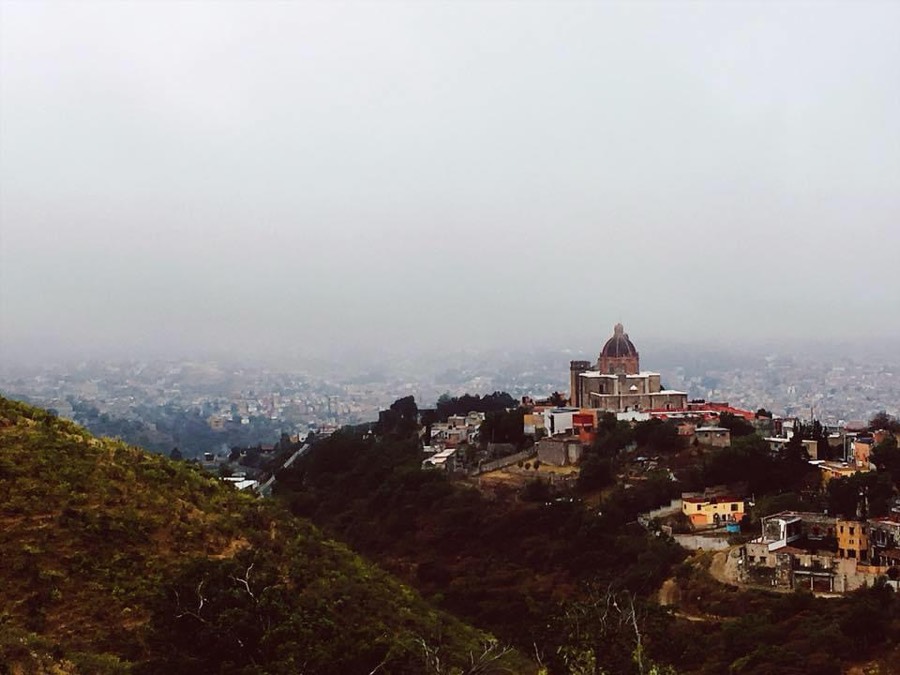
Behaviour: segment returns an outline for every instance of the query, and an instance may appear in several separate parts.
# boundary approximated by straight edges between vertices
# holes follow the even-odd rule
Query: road
[[[300,457],[308,451],[311,446],[309,443],[306,443],[289,457],[281,467],[273,472],[269,479],[262,485],[260,487],[258,491],[261,497],[268,497],[271,495],[272,487],[277,479],[275,478],[277,471],[288,468]]]

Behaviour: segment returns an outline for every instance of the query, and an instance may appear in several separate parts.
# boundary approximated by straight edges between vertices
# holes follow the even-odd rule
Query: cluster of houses
[[[718,448],[729,447],[732,443],[730,430],[717,425],[720,417],[724,413],[739,416],[754,424],[760,424],[759,418],[752,412],[735,408],[724,402],[713,403],[704,401],[689,402],[683,410],[657,410],[610,412],[595,408],[562,407],[525,399],[522,404],[528,407],[523,422],[525,435],[535,439],[538,457],[543,462],[559,465],[576,464],[581,457],[582,449],[594,441],[603,416],[609,414],[615,414],[617,420],[635,423],[654,419],[673,420],[680,437],[684,439],[685,445],[698,444]],[[772,421],[766,417],[764,424]]]
[[[446,422],[433,423],[430,428],[430,435],[423,449],[427,456],[422,464],[422,468],[432,468],[441,469],[452,473],[457,469],[459,449],[465,445],[474,445],[478,440],[478,435],[480,427],[485,418],[485,414],[480,412],[471,412],[466,415],[450,415]]]
[[[764,517],[761,522],[761,536],[740,547],[740,581],[783,588],[807,588],[813,591],[842,593],[872,584],[877,577],[885,576],[896,588],[900,582],[900,511],[893,511],[885,517],[848,519],[817,513],[787,511]]]

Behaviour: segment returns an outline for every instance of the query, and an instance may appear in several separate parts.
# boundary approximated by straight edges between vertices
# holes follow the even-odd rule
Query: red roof
[[[691,503],[709,503],[711,504],[722,503],[743,502],[745,499],[729,496],[717,496],[713,497],[683,497],[681,501]]]
[[[687,408],[673,409],[668,409],[658,408],[645,411],[655,417],[666,419],[672,415],[693,415],[702,417],[705,420],[714,417],[718,417],[723,413],[727,412],[733,415],[752,421],[756,416],[754,412],[733,407],[726,403],[689,403]]]

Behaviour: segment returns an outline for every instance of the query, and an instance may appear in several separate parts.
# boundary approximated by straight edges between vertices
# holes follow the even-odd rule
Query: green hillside
[[[81,427],[29,406],[0,398],[0,585],[0,672],[269,673],[533,673],[534,666],[514,652],[505,653],[491,638],[430,607],[416,593],[323,535],[306,521],[292,517],[271,502],[254,499],[205,476],[189,464],[174,462],[112,440],[94,438]]]

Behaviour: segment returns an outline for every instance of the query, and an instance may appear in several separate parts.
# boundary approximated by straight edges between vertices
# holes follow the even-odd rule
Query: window
[[[698,504],[696,508],[697,508],[697,511],[700,511],[702,508],[702,506]]]
[[[850,535],[854,535],[855,533],[855,527],[852,527],[852,525],[849,529],[849,533]]]
[[[844,527],[842,524],[840,527],[840,532],[842,535],[844,531]]]
[[[731,503],[730,509],[732,512],[737,511],[738,511],[738,505],[737,503],[733,503],[732,505]]]

